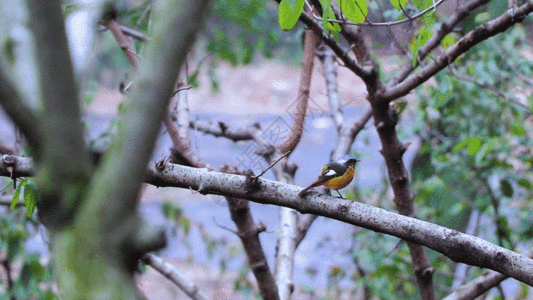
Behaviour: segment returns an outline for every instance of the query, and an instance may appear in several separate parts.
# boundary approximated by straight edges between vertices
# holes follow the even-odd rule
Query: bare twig
[[[411,22],[415,19],[422,17],[426,13],[435,9],[446,0],[439,0],[432,5],[420,12],[412,16],[409,16],[402,7],[402,11],[403,11],[406,18],[401,20],[388,22],[384,22],[374,23],[370,22],[366,17],[365,22],[361,23],[355,23],[347,21],[342,18],[339,20],[327,19],[326,21],[333,23],[339,23],[344,25],[367,26],[385,26],[390,27],[388,26],[398,25],[407,22]],[[314,14],[312,15],[315,19],[323,21],[323,18]]]
[[[229,126],[225,123],[220,121],[216,122],[206,121],[206,122],[191,120],[190,123],[190,128],[212,135],[216,137],[224,137],[229,139],[235,142],[238,141],[245,141],[254,139],[254,133],[260,130],[261,128],[259,123],[254,123],[246,127],[235,129]]]
[[[164,276],[170,280],[192,299],[197,300],[205,300],[209,299],[206,294],[199,289],[197,285],[190,281],[186,278],[182,276],[176,268],[167,262],[162,259],[151,253],[147,253],[142,258],[143,262],[149,265]]]
[[[313,223],[318,217],[317,215],[307,214],[306,215],[302,215],[299,219],[298,228],[298,233],[296,237],[296,242],[297,248],[301,242],[305,237],[310,228]]]
[[[499,221],[499,207],[500,201],[495,195],[493,190],[488,181],[488,179],[482,176],[479,176],[479,178],[483,185],[484,185],[491,200],[492,205],[494,212],[493,222],[496,227],[496,233],[499,245],[503,247],[503,238],[506,236],[505,231],[502,225]],[[476,171],[478,170],[473,170]]]
[[[333,52],[327,45],[322,45],[317,52],[318,57],[321,59],[325,77],[327,94],[328,98],[328,102],[330,107],[330,115],[336,127],[338,132],[344,123],[344,116],[341,109],[338,91],[337,73],[337,69],[335,61],[335,56]]]
[[[288,152],[282,155],[272,163],[264,170],[259,174],[255,176],[252,176],[252,178],[256,179],[262,176],[269,170],[273,167],[282,159],[290,154],[290,152]]]
[[[351,70],[358,76],[365,78],[372,75],[372,69],[368,67],[364,67],[357,63],[353,58],[348,55],[348,51],[342,47],[337,43],[333,37],[324,35],[321,27],[304,11],[300,17],[300,20],[316,33],[335,53],[342,61],[344,64],[344,66]]]
[[[123,33],[124,34],[134,38],[140,41],[149,41],[149,38],[144,34],[143,33],[136,30],[128,27],[124,25],[120,24],[119,27],[120,29]]]
[[[122,29],[116,20],[112,18],[109,18],[104,21],[105,26],[109,29],[117,41],[120,47],[124,52],[126,56],[134,68],[138,68],[138,64],[135,50],[132,46],[129,40],[126,38]]]

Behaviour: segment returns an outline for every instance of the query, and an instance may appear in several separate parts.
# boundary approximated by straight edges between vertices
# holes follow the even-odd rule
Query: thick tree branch
[[[180,66],[195,38],[195,34],[202,26],[203,15],[206,10],[207,0],[199,1],[159,1],[159,17],[153,28],[155,33],[147,47],[146,55],[140,67],[127,109],[119,123],[118,130],[110,148],[103,156],[97,170],[93,175],[90,186],[84,185],[82,191],[87,191],[85,200],[78,210],[74,224],[54,237],[54,252],[59,256],[56,260],[58,274],[63,274],[58,283],[62,288],[63,297],[70,299],[101,299],[103,294],[106,299],[141,299],[131,275],[143,253],[163,247],[165,243],[164,233],[160,228],[149,225],[137,215],[138,194],[145,174],[145,169],[154,146]],[[71,147],[65,147],[59,151],[65,152]],[[86,295],[85,291],[99,291]],[[63,165],[69,161],[61,161],[58,165]],[[73,127],[73,124],[65,124],[65,127]],[[61,14],[59,3],[56,10]],[[65,101],[59,96],[57,101]],[[61,255],[68,255],[65,260]],[[84,148],[82,143],[78,150]]]
[[[408,94],[412,90],[427,80],[454,61],[460,55],[464,53],[478,43],[506,30],[513,25],[523,20],[527,15],[533,11],[533,1],[530,0],[516,9],[508,11],[497,18],[481,25],[468,33],[454,44],[447,49],[433,61],[429,63],[421,69],[408,77],[403,81],[395,86],[389,87],[385,90],[380,101],[390,102]]]
[[[31,21],[31,28],[34,34],[38,66],[43,107],[39,122],[42,149],[36,153],[36,158],[39,162],[40,171],[38,175],[38,180],[41,191],[41,201],[39,201],[39,212],[41,220],[49,229],[53,229],[70,224],[73,211],[81,205],[83,198],[83,193],[72,193],[73,190],[82,190],[88,184],[92,166],[88,151],[85,146],[77,88],[75,82],[73,68],[70,58],[65,28],[59,0],[42,2],[34,1],[27,1]]]
[[[478,297],[488,291],[492,288],[497,286],[503,281],[510,277],[500,273],[492,271],[486,271],[483,275],[468,283],[460,287],[455,291],[442,300],[467,300],[474,299]],[[531,258],[533,258],[533,250],[529,250],[526,255]]]
[[[494,270],[533,286],[533,260],[512,251],[493,244],[480,238],[466,234],[418,219],[391,212],[362,203],[311,192],[306,198],[302,198],[297,195],[302,189],[296,186],[264,179],[258,179],[259,190],[250,190],[249,179],[245,176],[212,171],[205,168],[201,169],[172,164],[164,164],[153,162],[148,165],[146,176],[146,182],[159,187],[175,187],[195,190],[202,194],[212,194],[242,198],[259,203],[289,207],[293,208],[305,214],[314,214],[327,217],[420,244],[445,255],[454,261]],[[17,160],[18,174],[32,175],[34,171],[32,159],[10,155]],[[6,166],[1,162],[0,167],[0,176],[11,176]],[[2,160],[8,155],[3,155]]]
[[[8,77],[5,67],[2,62],[0,64],[0,104],[16,125],[24,134],[31,148],[36,151],[40,148],[39,126],[39,122],[35,113],[27,106],[25,104],[15,86]]]
[[[361,203],[314,193],[310,193],[306,198],[300,198],[297,194],[302,188],[264,179],[259,180],[259,190],[250,190],[245,176],[225,174],[204,169],[196,169],[170,164],[160,171],[156,169],[155,164],[149,165],[147,182],[159,186],[172,186],[192,189],[204,194],[210,194],[229,195],[260,203],[277,205],[293,208],[301,212],[321,215],[375,231],[391,235],[428,247],[445,255],[456,262],[461,262],[480,267],[495,270],[533,286],[533,260],[479,238],[424,221],[390,212]]]
[[[144,255],[142,260],[164,276],[170,280],[182,290],[186,294],[192,299],[197,300],[205,300],[209,299],[205,293],[199,289],[197,285],[193,283],[186,278],[181,275],[176,268],[150,252]]]
[[[262,298],[275,300],[280,298],[277,286],[268,264],[259,238],[259,233],[265,231],[266,227],[261,222],[258,226],[253,219],[249,206],[249,201],[241,198],[226,197],[232,219],[237,227],[237,234],[240,238],[248,258],[249,265],[253,272],[257,282]],[[228,166],[224,166],[221,171],[225,172],[234,173],[238,172],[237,167]]]

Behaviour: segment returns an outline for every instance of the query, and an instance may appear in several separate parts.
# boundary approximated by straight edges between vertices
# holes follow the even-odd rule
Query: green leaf
[[[504,179],[500,181],[500,188],[504,196],[510,198],[512,197],[514,193],[513,188],[511,184],[507,179]]]
[[[322,14],[322,18],[323,26],[325,30],[325,33],[329,33],[327,32],[332,31],[337,38],[337,33],[341,31],[341,26],[337,23],[333,23],[326,20],[336,20],[336,18],[331,5],[332,0],[320,0],[320,5],[321,3],[323,13]]]
[[[476,14],[475,21],[477,23],[484,23],[490,20],[491,17],[489,12],[485,12],[481,13],[480,12],[477,16]]]
[[[24,187],[25,181],[21,181],[17,187],[13,196],[10,208],[11,210],[15,209],[16,205],[18,203],[20,196],[20,192],[23,185]]]
[[[429,7],[433,4],[432,0],[412,0],[412,2],[418,10],[422,11],[423,10]],[[429,12],[427,13],[432,13],[430,12]],[[392,1],[391,2],[392,4]]]
[[[456,41],[454,37],[450,34],[447,34],[441,41],[441,46],[445,49],[446,49],[450,46],[454,44],[455,44]]]
[[[339,5],[343,14],[351,21],[357,23],[363,23],[365,20],[368,13],[368,6],[365,0],[338,0]]]
[[[35,209],[37,201],[38,201],[39,190],[37,186],[33,181],[29,180],[28,179],[24,192],[24,202],[26,209],[27,213],[27,217],[31,217]]]
[[[517,181],[518,185],[526,189],[531,189],[532,187],[532,186],[531,182],[524,178],[522,178]]]
[[[286,31],[291,30],[295,26],[298,21],[300,16],[303,11],[305,0],[281,0],[279,7],[278,16],[278,22],[281,29]]]
[[[417,63],[418,57],[418,53],[421,46],[422,46],[428,41],[431,36],[431,34],[428,28],[430,27],[424,25],[419,28],[416,36],[414,36],[410,46],[410,49],[413,57],[413,61],[412,62],[414,67]]]
[[[512,133],[516,136],[521,137],[525,135],[526,134],[526,130],[520,125],[512,125],[510,129]]]
[[[406,3],[407,5],[408,0],[389,0],[392,6],[398,10],[399,11],[403,10],[401,9],[404,8],[405,8]]]
[[[480,138],[476,137],[469,137],[460,143],[456,145],[453,149],[454,152],[464,148],[468,148],[468,154],[469,156],[473,156],[478,152],[481,147],[482,142]]]

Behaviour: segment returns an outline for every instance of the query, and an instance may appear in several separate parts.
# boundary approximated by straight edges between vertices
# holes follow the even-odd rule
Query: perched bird
[[[343,188],[347,186],[352,180],[354,176],[354,168],[356,164],[359,160],[355,159],[350,155],[343,155],[337,159],[330,162],[323,168],[320,176],[310,185],[298,193],[300,197],[310,189],[322,185],[324,185],[329,188],[337,191],[342,198],[342,196],[338,190]]]

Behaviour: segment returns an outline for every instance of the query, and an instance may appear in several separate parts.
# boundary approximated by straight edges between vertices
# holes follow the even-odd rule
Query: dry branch
[[[117,41],[120,47],[124,52],[126,56],[134,68],[137,68],[138,66],[135,50],[132,46],[132,44],[129,39],[125,37],[123,30],[116,20],[112,18],[108,18],[108,19],[104,21],[105,26],[109,29]]]
[[[181,275],[175,267],[155,255],[151,253],[146,253],[142,259],[147,265],[149,265],[164,276],[170,280],[175,284],[186,294],[192,299],[197,300],[205,300],[209,299],[204,292],[201,291],[196,284],[193,283],[186,278]]]
[[[225,123],[221,121],[216,122],[208,121],[196,121],[192,120],[190,123],[190,128],[204,133],[212,135],[216,137],[224,137],[231,140],[235,142],[242,141],[253,140],[255,132],[261,129],[260,123],[254,123],[244,128],[235,129],[231,127]]]

